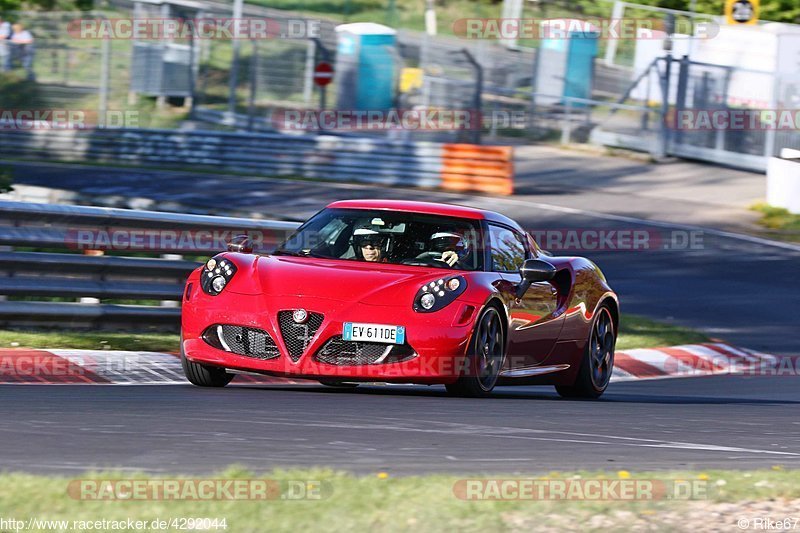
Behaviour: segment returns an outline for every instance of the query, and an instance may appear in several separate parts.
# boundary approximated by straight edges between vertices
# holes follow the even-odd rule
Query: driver
[[[449,232],[436,232],[430,238],[430,249],[435,252],[441,253],[441,260],[451,267],[455,265],[460,259],[466,256],[467,248],[466,242],[462,236],[457,233]]]
[[[353,243],[354,251],[357,258],[369,262],[387,262],[383,255],[383,249],[386,239],[380,232],[366,228],[361,228],[354,231]]]

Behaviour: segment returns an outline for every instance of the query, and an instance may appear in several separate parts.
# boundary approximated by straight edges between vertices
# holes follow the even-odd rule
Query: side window
[[[341,219],[335,218],[318,231],[318,240],[322,243],[330,245],[334,244],[343,229],[347,227],[347,223]]]
[[[542,251],[539,244],[531,235],[526,233],[526,237],[528,242],[528,248],[531,253],[531,258],[538,258]]]
[[[523,237],[516,232],[508,229],[490,224],[489,224],[492,264],[492,270],[498,272],[516,272],[519,270],[527,256],[527,251]]]

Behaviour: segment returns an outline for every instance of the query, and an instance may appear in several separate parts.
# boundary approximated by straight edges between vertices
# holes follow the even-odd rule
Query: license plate
[[[405,328],[401,326],[361,323],[353,323],[349,322],[344,324],[343,331],[343,339],[346,341],[361,341],[390,344],[403,344],[405,341]]]

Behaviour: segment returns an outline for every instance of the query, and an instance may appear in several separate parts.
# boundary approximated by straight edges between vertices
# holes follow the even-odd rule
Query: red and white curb
[[[51,349],[47,350],[4,349],[0,351],[0,384],[105,384],[128,385],[162,385],[187,384],[177,354],[153,352]],[[616,352],[612,381],[623,381],[705,376],[723,374],[766,374],[778,365],[779,357],[720,343],[706,343],[651,349],[635,349]],[[301,380],[244,374],[238,374],[232,383],[245,384],[280,384],[284,385],[315,384],[315,381]]]
[[[649,349],[634,349],[615,352],[615,366],[611,381],[621,381],[705,376],[724,374],[766,374],[778,365],[780,358],[776,356],[742,348],[738,348],[722,343],[704,343]]]
[[[184,385],[188,383],[184,375],[179,357],[175,354],[156,352],[52,349],[45,350],[0,349],[0,384],[94,384],[117,385]],[[246,374],[238,374],[232,383],[245,384],[288,384],[317,383],[307,381]]]

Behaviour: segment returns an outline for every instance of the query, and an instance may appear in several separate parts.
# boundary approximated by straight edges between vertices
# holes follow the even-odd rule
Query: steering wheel
[[[426,252],[420,256],[403,260],[401,264],[421,266],[432,266],[441,268],[445,267],[450,268],[449,264],[441,258],[441,254],[437,252]],[[434,257],[434,254],[438,254],[440,257]]]

